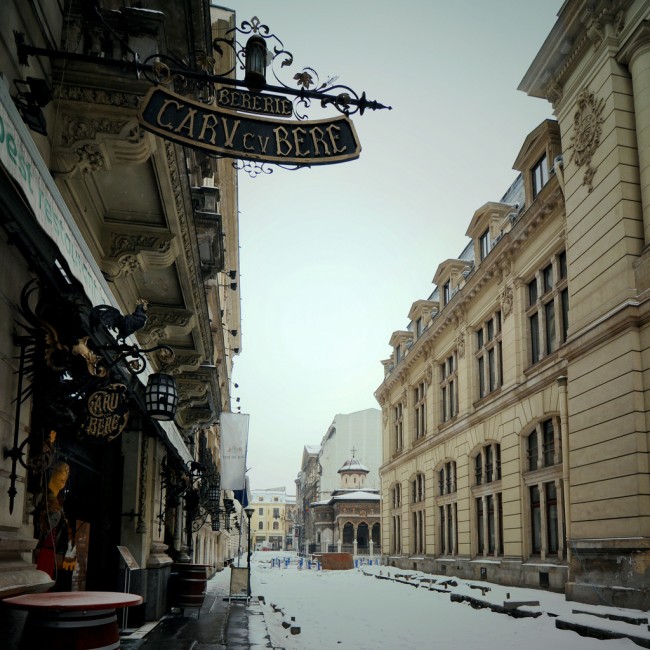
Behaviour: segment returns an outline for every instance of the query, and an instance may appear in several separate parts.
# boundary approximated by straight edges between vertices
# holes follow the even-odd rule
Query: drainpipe
[[[562,463],[563,493],[564,521],[566,537],[566,543],[567,563],[571,558],[570,540],[571,538],[571,521],[569,491],[570,472],[569,453],[568,391],[567,390],[567,376],[561,376],[556,379],[558,385],[560,401],[560,413],[562,445]]]

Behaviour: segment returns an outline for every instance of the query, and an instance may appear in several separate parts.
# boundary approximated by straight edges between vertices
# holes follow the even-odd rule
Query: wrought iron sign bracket
[[[139,80],[143,75],[154,84],[167,84],[173,81],[191,79],[203,86],[214,85],[222,85],[240,88],[248,88],[247,82],[227,76],[214,74],[180,66],[180,62],[176,62],[176,66],[167,65],[161,61],[170,57],[159,53],[150,55],[143,63],[136,52],[131,60],[114,59],[32,46],[25,43],[25,34],[14,30],[14,35],[19,65],[29,66],[29,56],[40,56],[52,59],[60,59],[68,61],[93,64],[133,74]],[[319,100],[322,106],[332,105],[340,112],[347,115],[358,111],[361,115],[367,110],[393,109],[375,100],[369,100],[364,92],[359,96],[347,87],[331,85],[332,89],[341,88],[342,92],[330,93],[310,89],[304,86],[297,89],[283,85],[264,84],[260,90],[273,93],[277,92],[290,95],[304,102],[312,99]],[[304,76],[297,75],[299,83],[310,83]],[[357,110],[351,111],[354,106]]]

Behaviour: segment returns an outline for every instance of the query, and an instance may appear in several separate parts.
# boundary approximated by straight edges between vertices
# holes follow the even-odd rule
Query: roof
[[[369,473],[370,471],[367,467],[362,464],[357,458],[353,458],[346,461],[343,465],[338,471],[338,473],[347,472],[362,472]]]
[[[331,499],[331,501],[354,500],[379,501],[381,497],[377,492],[363,491],[355,491],[351,492],[339,494],[334,495]]]

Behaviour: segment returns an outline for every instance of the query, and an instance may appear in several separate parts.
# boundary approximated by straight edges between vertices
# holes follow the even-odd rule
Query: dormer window
[[[549,180],[549,172],[546,153],[545,153],[532,169],[532,183],[533,197],[534,199]]]
[[[490,232],[488,228],[479,239],[480,255],[481,261],[485,259],[490,250],[490,243],[491,245],[490,236]]]

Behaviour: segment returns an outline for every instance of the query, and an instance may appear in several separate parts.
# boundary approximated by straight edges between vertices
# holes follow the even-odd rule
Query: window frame
[[[569,323],[569,305],[568,282],[566,264],[566,252],[563,250],[553,255],[540,269],[527,284],[527,304],[526,311],[529,366],[533,366],[558,350],[567,342]]]

